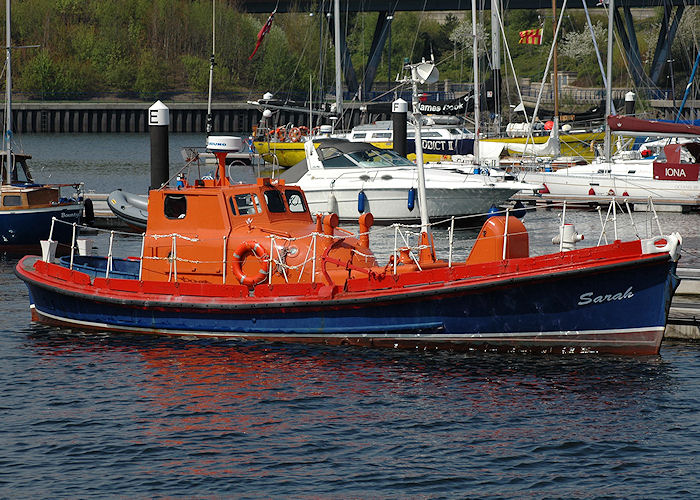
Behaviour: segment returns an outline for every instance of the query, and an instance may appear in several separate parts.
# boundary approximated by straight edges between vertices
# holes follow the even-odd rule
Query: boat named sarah
[[[397,248],[387,263],[379,265],[370,248],[371,213],[359,217],[360,235],[354,235],[338,227],[337,214],[312,217],[303,190],[280,181],[260,178],[256,184],[231,184],[225,175],[225,152],[220,152],[216,179],[193,179],[179,189],[166,187],[149,192],[149,214],[141,258],[115,259],[111,252],[105,257],[77,256],[56,261],[51,254],[24,257],[16,266],[16,275],[28,285],[33,320],[83,329],[154,334],[227,337],[317,343],[408,348],[485,349],[519,349],[543,352],[609,352],[631,354],[658,353],[671,300],[678,281],[675,271],[682,241],[678,234],[577,249],[574,227],[562,226],[560,251],[545,256],[530,256],[527,230],[516,217],[494,216],[485,223],[465,262],[438,259],[429,233],[422,232],[418,248]]]

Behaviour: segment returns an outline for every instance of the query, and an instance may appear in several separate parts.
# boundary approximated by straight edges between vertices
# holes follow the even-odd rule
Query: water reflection
[[[464,411],[495,420],[510,412],[538,411],[555,407],[563,412],[574,401],[578,411],[596,412],[607,409],[611,403],[640,404],[646,394],[664,392],[672,384],[663,357],[556,356],[486,353],[462,354],[443,352],[410,352],[376,349],[312,346],[244,341],[204,340],[187,341],[167,338],[146,338],[127,335],[103,335],[83,334],[34,325],[30,337],[34,351],[48,359],[64,356],[79,357],[85,364],[110,363],[117,377],[137,375],[141,385],[141,397],[158,405],[168,414],[184,410],[186,414],[230,414],[215,427],[228,430],[224,422],[233,423],[240,432],[260,432],[259,410],[272,407],[289,411],[290,407],[321,410],[327,417],[348,419],[348,414],[332,414],[334,405],[327,406],[330,401],[358,409],[368,402],[376,404],[381,400],[418,404],[440,410],[439,401],[444,399]],[[184,431],[204,423],[187,420],[185,427],[173,422],[167,424],[171,431]],[[130,373],[120,372],[126,364]]]
[[[417,352],[240,341],[178,339],[124,335],[96,335],[33,325],[26,333],[26,349],[34,360],[28,376],[48,379],[50,374],[62,374],[60,394],[46,397],[71,402],[57,414],[64,419],[79,419],[82,433],[119,434],[122,447],[114,451],[120,462],[133,460],[133,475],[157,476],[164,481],[202,477],[222,482],[232,477],[253,480],[269,494],[301,490],[319,492],[312,485],[326,484],[325,493],[351,494],[344,485],[361,484],[377,494],[392,492],[440,491],[458,478],[491,493],[532,488],[545,462],[566,477],[573,459],[582,467],[619,454],[647,455],[650,451],[648,437],[658,426],[658,403],[677,389],[676,377],[663,357],[559,356],[483,353]],[[35,387],[34,399],[55,390],[54,384],[42,383]],[[73,407],[93,407],[96,401],[99,412],[82,415]],[[105,410],[115,421],[98,418]],[[67,430],[54,428],[56,439]],[[160,464],[157,470],[148,464],[155,460]],[[557,485],[541,485],[537,492]],[[429,480],[438,471],[439,481]],[[412,476],[410,484],[400,480]]]

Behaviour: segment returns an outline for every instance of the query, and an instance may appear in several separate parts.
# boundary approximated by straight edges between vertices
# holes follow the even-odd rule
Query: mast
[[[420,111],[420,103],[418,95],[418,84],[435,83],[438,79],[438,71],[433,61],[429,62],[423,61],[419,64],[407,64],[405,68],[410,69],[412,89],[413,118],[415,130],[415,145],[416,163],[418,178],[418,198],[421,223],[419,262],[426,263],[434,260],[434,251],[429,233],[429,219],[424,171],[421,129],[422,115]]]
[[[5,180],[7,184],[11,184],[11,172],[12,162],[11,153],[12,115],[11,117],[12,104],[11,100],[12,96],[11,61],[11,11],[10,0],[6,0],[6,91],[5,114],[5,130],[3,136],[3,149],[6,155],[4,159],[5,167]]]
[[[414,137],[419,189],[418,190],[421,221],[421,233],[427,233],[429,226],[429,217],[427,209],[427,200],[425,184],[421,127],[422,116],[420,112],[418,93],[418,80],[416,76],[412,75],[412,102],[415,131],[415,137]]]
[[[615,9],[615,4],[614,0],[609,0],[608,11],[608,29],[607,52],[607,69],[606,92],[606,112],[605,129],[604,152],[606,160],[611,161],[611,133],[607,118],[611,114],[612,104],[612,78],[613,36],[613,13]]]
[[[474,163],[479,164],[479,157],[478,144],[480,128],[480,103],[479,80],[478,47],[478,40],[476,22],[476,0],[472,0],[471,10],[472,12],[473,59],[474,103],[474,112],[475,130],[473,148]]]
[[[210,59],[209,81],[208,96],[207,118],[206,121],[206,133],[208,137],[211,134],[213,127],[212,108],[211,110],[212,100],[213,78],[213,72],[215,64],[215,0],[212,0],[212,53]]]
[[[556,0],[552,0],[552,4],[553,20],[552,25],[553,35],[553,72],[552,81],[554,105],[553,128],[557,137],[558,136],[559,124],[559,98],[558,94],[559,86],[557,56],[557,45],[558,40],[554,38],[555,34],[557,34],[557,23]]]
[[[340,11],[339,0],[334,0],[334,24],[335,46],[335,68],[336,90],[336,113],[338,117],[342,116],[342,81],[341,62],[340,39]]]
[[[677,113],[675,121],[676,122],[680,121],[681,114],[684,108],[693,83],[700,59],[700,51],[698,51],[688,83],[686,87],[682,101]]]
[[[500,34],[499,27],[500,29],[499,16],[500,0],[492,0],[491,5],[491,28],[492,60],[493,90],[494,113],[495,115],[494,123],[498,134],[500,134],[501,118],[501,69],[500,71],[501,63]]]

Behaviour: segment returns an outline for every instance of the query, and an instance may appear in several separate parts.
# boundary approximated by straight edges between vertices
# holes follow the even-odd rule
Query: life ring
[[[289,137],[292,143],[293,142],[297,142],[301,139],[302,134],[299,128],[295,127],[294,126],[289,133]]]
[[[314,136],[318,135],[319,131],[320,133],[320,128],[318,125],[311,130],[311,135]]]
[[[281,141],[284,141],[286,134],[286,129],[283,127],[278,127],[280,128],[277,128],[275,134],[276,132],[277,139]]]
[[[241,284],[248,286],[252,286],[258,284],[267,279],[269,272],[269,256],[258,242],[245,241],[235,250],[233,255],[232,270],[234,274]],[[242,264],[249,254],[253,254],[261,261],[261,267],[256,275],[247,276],[243,273]]]
[[[304,136],[309,134],[309,128],[305,126],[299,126],[298,128],[302,135],[304,135]]]

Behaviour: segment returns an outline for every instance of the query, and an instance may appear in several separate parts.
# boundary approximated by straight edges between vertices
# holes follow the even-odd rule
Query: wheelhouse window
[[[298,213],[305,212],[306,210],[303,197],[300,191],[294,190],[286,190],[285,195],[287,202],[289,206],[290,212],[294,213]]]
[[[187,207],[186,197],[183,195],[166,195],[164,202],[164,215],[169,219],[182,219],[186,217]]]
[[[2,196],[2,200],[3,206],[10,207],[21,206],[22,204],[20,195],[8,195],[10,194]]]
[[[283,213],[286,211],[282,196],[280,192],[276,190],[269,190],[264,192],[265,202],[268,208],[271,213]]]
[[[236,215],[252,215],[262,212],[260,204],[257,195],[248,193],[244,194],[239,194],[235,195],[230,202],[232,210]],[[235,204],[235,210],[233,209]]]

